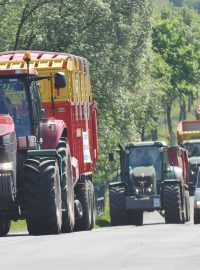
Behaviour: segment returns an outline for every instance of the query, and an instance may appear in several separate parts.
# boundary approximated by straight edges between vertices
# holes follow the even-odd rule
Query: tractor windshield
[[[200,142],[188,142],[186,143],[182,146],[188,150],[188,155],[189,157],[200,156]]]
[[[15,122],[16,132],[17,137],[30,135],[31,133],[31,129],[29,113],[26,94],[24,82],[17,78],[3,78],[5,79],[0,79],[0,114],[10,114],[14,121]]]
[[[129,149],[130,152],[129,157],[129,167],[134,168],[140,166],[152,166],[155,168],[156,172],[156,176],[157,180],[163,179],[162,178],[162,167],[161,154],[158,147],[154,146],[141,146],[139,147],[134,147]]]

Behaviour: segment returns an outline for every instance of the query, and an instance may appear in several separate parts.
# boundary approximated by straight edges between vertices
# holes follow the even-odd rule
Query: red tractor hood
[[[1,137],[8,134],[13,133],[15,130],[15,128],[13,120],[10,115],[4,114],[0,114],[0,137]]]

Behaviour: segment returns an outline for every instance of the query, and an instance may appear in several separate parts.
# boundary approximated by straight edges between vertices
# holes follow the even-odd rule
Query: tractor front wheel
[[[11,225],[11,221],[6,219],[1,219],[0,222],[0,236],[6,236],[8,233],[10,229]]]
[[[177,184],[173,184],[175,185],[165,185],[164,188],[163,194],[164,198],[164,202],[165,218],[165,222],[168,223],[173,223],[177,224],[182,223],[182,219],[181,202],[181,197],[180,186]]]
[[[111,225],[114,226],[128,225],[130,224],[129,215],[128,211],[125,208],[125,191],[124,187],[114,186],[112,188],[112,185],[109,189],[109,195],[110,211]]]
[[[23,169],[24,179],[24,192],[25,206],[26,216],[27,228],[30,234],[35,235],[39,235],[56,234],[60,233],[61,229],[62,222],[61,201],[61,194],[60,181],[59,168],[56,159],[47,157],[32,157],[34,158],[29,158],[25,161]]]

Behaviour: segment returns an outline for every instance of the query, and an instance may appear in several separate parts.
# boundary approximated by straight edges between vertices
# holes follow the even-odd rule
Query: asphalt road
[[[23,270],[36,269],[47,270],[56,269],[61,269],[94,270],[98,269],[105,270],[125,269],[138,270],[149,269],[170,270],[189,269],[193,270],[200,269],[200,225],[195,225],[191,222],[184,224],[177,225],[169,224],[164,224],[164,220],[157,212],[145,214],[144,225],[140,227],[131,226],[102,228],[87,232],[78,232],[74,233],[48,236],[40,236],[36,237],[27,235],[27,233],[21,234],[10,234],[6,237],[0,239],[0,270],[11,269]]]

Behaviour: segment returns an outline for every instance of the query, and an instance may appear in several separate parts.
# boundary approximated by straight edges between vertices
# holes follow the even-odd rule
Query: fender
[[[40,139],[41,137],[43,141],[42,146],[43,149],[56,149],[59,141],[62,136],[65,136],[66,138],[67,132],[67,128],[63,120],[48,119],[44,119],[42,123],[40,123]]]
[[[124,187],[125,185],[125,183],[123,182],[110,182],[109,184],[109,188],[114,187]]]
[[[176,184],[180,185],[181,188],[181,183],[180,179],[166,179],[162,181],[161,186],[163,187],[165,185],[171,185]]]

